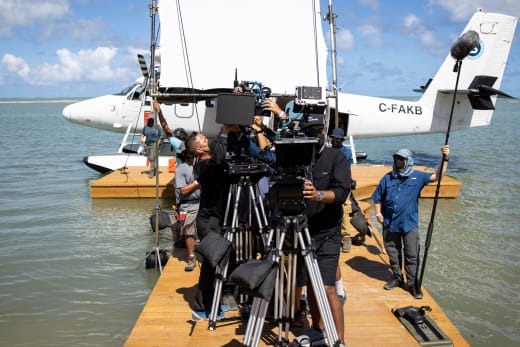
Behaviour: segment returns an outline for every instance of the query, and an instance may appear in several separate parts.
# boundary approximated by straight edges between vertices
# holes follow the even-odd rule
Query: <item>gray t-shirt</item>
[[[200,189],[199,187],[186,196],[183,196],[180,192],[180,188],[181,188],[191,183],[195,180],[193,173],[193,166],[186,163],[183,163],[176,167],[175,180],[176,194],[177,206],[179,211],[191,211],[199,209]]]

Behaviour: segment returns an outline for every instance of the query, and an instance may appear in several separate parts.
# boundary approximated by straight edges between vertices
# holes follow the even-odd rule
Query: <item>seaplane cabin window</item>
[[[115,95],[127,95],[136,85],[137,84],[133,84],[125,88],[118,93],[113,94]]]
[[[145,87],[142,86],[138,86],[134,91],[132,94],[128,95],[128,99],[131,100],[139,100],[141,96],[145,90]]]

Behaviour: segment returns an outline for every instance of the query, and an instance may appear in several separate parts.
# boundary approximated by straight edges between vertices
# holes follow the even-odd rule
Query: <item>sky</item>
[[[38,98],[93,97],[117,92],[130,85],[141,73],[136,58],[137,53],[147,54],[150,48],[150,0],[0,0],[0,94],[0,98]],[[337,17],[337,29],[336,41],[338,86],[341,92],[377,96],[418,96],[413,91],[434,75],[453,44],[460,35],[472,14],[479,8],[486,10],[520,17],[520,0],[335,0],[332,8]],[[520,35],[517,27],[501,90],[516,97],[520,97]],[[321,7],[326,15],[328,0],[321,0]],[[323,21],[324,33],[328,35],[328,22]],[[259,25],[266,25],[264,20]]]

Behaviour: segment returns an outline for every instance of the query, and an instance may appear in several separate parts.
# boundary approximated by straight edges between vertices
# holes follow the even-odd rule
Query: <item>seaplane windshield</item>
[[[127,95],[136,85],[135,83],[131,85],[127,87],[126,87],[123,89],[118,93],[112,94],[115,95]]]
[[[145,88],[146,87],[138,85],[133,92],[128,94],[127,99],[130,100],[140,100],[141,96],[145,90]]]

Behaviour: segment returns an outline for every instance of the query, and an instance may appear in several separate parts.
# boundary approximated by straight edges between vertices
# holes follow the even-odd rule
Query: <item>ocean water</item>
[[[115,151],[123,136],[68,123],[61,116],[61,110],[71,101],[53,101],[0,102],[0,146],[6,154],[0,164],[3,181],[0,190],[0,346],[121,346],[129,335],[159,275],[154,271],[143,268],[145,253],[153,248],[154,238],[148,219],[156,205],[155,199],[90,199],[89,183],[100,176],[81,162],[82,156]],[[461,197],[439,200],[424,281],[425,285],[472,346],[520,346],[520,229],[520,182],[519,135],[520,103],[499,100],[492,125],[486,127],[454,132],[450,136],[451,153],[448,173],[462,182]],[[418,165],[437,166],[444,134],[377,139],[356,140],[357,150],[368,152],[368,163],[389,164],[394,150],[403,146],[413,150]],[[420,206],[422,243],[429,220],[433,199],[423,199]],[[170,235],[161,235],[161,246],[169,246]]]

